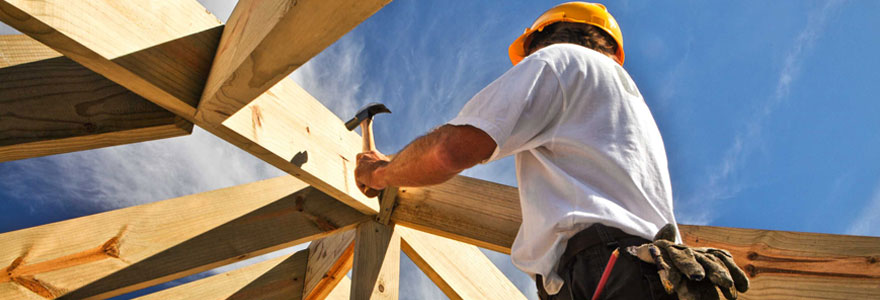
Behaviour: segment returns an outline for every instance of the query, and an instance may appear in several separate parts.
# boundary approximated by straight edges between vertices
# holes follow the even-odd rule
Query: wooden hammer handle
[[[362,150],[363,152],[374,151],[376,150],[375,143],[373,136],[372,127],[372,118],[368,118],[360,123],[360,127],[362,131],[363,145]],[[370,198],[375,197],[379,195],[381,191],[375,190],[369,187],[365,187],[364,194]]]
[[[363,152],[374,151],[376,150],[375,143],[373,136],[372,127],[372,117],[362,121],[360,125],[362,131],[363,145],[363,149],[362,147]]]

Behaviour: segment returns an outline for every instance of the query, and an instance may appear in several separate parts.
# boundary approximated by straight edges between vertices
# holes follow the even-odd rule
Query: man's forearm
[[[387,185],[392,186],[421,186],[439,184],[453,177],[461,171],[450,163],[450,155],[445,142],[449,137],[448,128],[441,127],[426,135],[416,139],[394,156],[390,163],[378,170]]]

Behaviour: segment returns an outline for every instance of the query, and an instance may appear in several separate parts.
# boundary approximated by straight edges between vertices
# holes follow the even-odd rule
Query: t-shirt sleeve
[[[526,59],[508,71],[477,94],[463,107],[457,117],[447,123],[451,125],[469,125],[483,130],[498,144],[491,157],[484,162],[492,161],[522,151],[539,146],[540,142],[536,139],[558,115],[562,104],[559,79],[558,75],[547,62],[537,59]]]

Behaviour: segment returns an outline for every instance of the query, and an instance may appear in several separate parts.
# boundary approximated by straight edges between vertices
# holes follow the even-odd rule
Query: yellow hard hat
[[[513,42],[509,48],[509,56],[514,66],[526,57],[527,51],[525,43],[534,32],[542,31],[547,26],[559,22],[567,22],[589,24],[600,28],[607,32],[616,41],[618,46],[616,55],[618,64],[623,65],[624,60],[623,39],[619,25],[603,4],[580,2],[568,2],[556,6],[550,9],[537,18],[531,27],[526,29],[522,35]]]

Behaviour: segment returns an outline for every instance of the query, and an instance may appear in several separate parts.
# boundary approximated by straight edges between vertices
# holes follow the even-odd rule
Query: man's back
[[[569,237],[596,222],[618,228],[627,233],[649,239],[663,225],[674,222],[671,190],[664,147],[660,134],[648,108],[630,77],[616,62],[604,55],[581,46],[570,44],[557,44],[545,48],[531,55],[475,96],[450,124],[459,125],[467,124],[482,129],[496,141],[498,148],[489,160],[515,154],[523,218],[523,223],[512,249],[512,259],[519,268],[527,273],[544,275],[547,290],[554,293],[563,282],[553,271]]]

